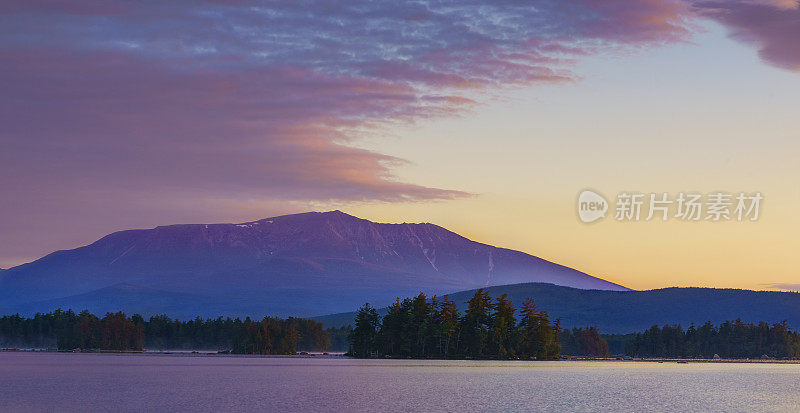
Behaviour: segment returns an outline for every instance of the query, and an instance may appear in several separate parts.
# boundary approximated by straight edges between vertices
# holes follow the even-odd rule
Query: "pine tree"
[[[408,309],[410,306],[405,299],[402,304],[398,298],[387,310],[387,312],[380,327],[380,331],[378,336],[379,346],[383,354],[395,357],[403,356],[408,352],[408,347],[407,343],[408,339],[405,329],[408,323]]]
[[[494,313],[488,353],[498,358],[504,359],[515,356],[516,350],[517,331],[516,322],[514,315],[516,310],[511,301],[509,301],[506,294],[502,294],[497,300]]]
[[[351,347],[350,353],[355,357],[362,358],[369,358],[377,349],[377,339],[379,323],[379,317],[376,310],[367,303],[359,309],[355,319],[355,327],[348,337]]]
[[[425,295],[421,293],[412,300],[409,317],[409,324],[406,330],[409,337],[410,347],[410,353],[412,357],[421,358],[425,356],[426,346],[428,338],[426,329],[430,315],[430,305]]]
[[[529,298],[523,302],[521,310],[521,318],[519,326],[521,336],[520,349],[520,354],[528,358],[535,358],[540,352],[542,348],[538,335],[538,330],[541,320],[540,315],[533,299]]]
[[[442,301],[439,306],[439,312],[441,335],[442,344],[441,345],[441,351],[444,358],[450,357],[452,353],[451,345],[456,338],[456,335],[459,330],[459,315],[456,304],[446,295],[442,299]]]
[[[491,326],[492,318],[489,311],[492,309],[491,298],[484,289],[479,289],[468,302],[468,307],[461,322],[461,351],[463,355],[473,358],[478,358],[483,357]]]

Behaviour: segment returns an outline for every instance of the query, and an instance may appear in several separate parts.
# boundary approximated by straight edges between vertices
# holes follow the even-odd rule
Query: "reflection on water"
[[[418,361],[410,360],[353,360],[341,358],[263,358],[224,356],[0,353],[0,411],[87,411],[188,411],[295,411],[410,410],[433,411],[495,410],[644,411],[797,411],[800,407],[800,364],[751,364],[612,362]]]

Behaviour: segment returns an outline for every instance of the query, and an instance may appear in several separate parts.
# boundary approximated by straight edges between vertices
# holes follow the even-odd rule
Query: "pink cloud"
[[[212,192],[236,188],[251,196],[291,199],[408,199],[453,198],[464,193],[395,182],[385,164],[395,158],[335,143],[346,138],[345,128],[370,120],[412,118],[419,113],[454,108],[453,99],[422,99],[412,88],[380,80],[349,76],[337,77],[294,67],[251,68],[233,73],[203,68],[165,68],[135,57],[105,52],[63,56],[58,52],[0,52],[5,67],[1,122],[10,126],[2,132],[6,149],[0,157],[6,168],[29,171],[10,182],[3,182],[3,186],[36,185],[58,175],[59,185],[104,186],[110,179],[132,187],[180,187]]]
[[[713,1],[701,0],[693,2],[694,9],[699,15],[719,22],[729,29],[733,38],[756,47],[761,58],[767,62],[778,67],[796,71],[800,70],[800,11],[797,0],[737,0]]]
[[[215,205],[269,205],[263,215],[285,211],[288,205],[329,202],[445,200],[472,195],[462,191],[398,181],[392,169],[404,160],[350,146],[354,138],[396,123],[463,114],[476,104],[475,93],[575,78],[569,68],[580,57],[626,46],[643,46],[680,40],[689,32],[684,5],[671,0],[547,1],[522,2],[514,0],[404,2],[338,1],[294,2],[179,1],[139,3],[115,0],[75,2],[27,0],[0,1],[0,185],[0,247],[17,258],[38,245],[73,245],[90,228],[95,235],[121,227],[222,216],[238,216],[236,211],[219,211]]]

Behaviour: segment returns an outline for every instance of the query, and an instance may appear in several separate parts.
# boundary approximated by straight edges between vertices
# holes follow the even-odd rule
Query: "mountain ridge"
[[[70,250],[59,250],[34,261],[3,271],[0,277],[0,296],[8,307],[80,295],[122,283],[128,283],[158,290],[202,296],[245,297],[262,302],[266,312],[288,315],[311,315],[348,309],[357,300],[389,300],[395,297],[423,291],[434,293],[521,282],[547,282],[581,288],[623,290],[627,288],[529,254],[473,241],[454,232],[430,223],[383,224],[355,217],[338,211],[312,212],[279,216],[236,224],[179,224],[119,231],[107,235],[90,244]],[[332,294],[339,298],[340,305],[328,298]],[[327,304],[315,305],[308,300],[318,300]]]
[[[699,325],[709,321],[715,324],[740,318],[746,322],[761,322],[778,323],[786,319],[790,328],[800,329],[800,293],[777,291],[758,291],[728,288],[688,287],[671,287],[649,290],[614,291],[584,290],[541,283],[523,283],[490,287],[486,288],[492,298],[496,298],[505,293],[517,308],[526,298],[533,298],[538,308],[547,311],[552,319],[560,318],[563,328],[595,326],[602,332],[624,334],[648,329],[651,325],[680,324],[685,328],[692,324]],[[328,327],[337,327],[351,324],[356,311],[313,317]],[[457,304],[462,315],[468,301],[476,290],[468,290],[447,294]],[[385,308],[379,308],[379,314],[385,314]]]

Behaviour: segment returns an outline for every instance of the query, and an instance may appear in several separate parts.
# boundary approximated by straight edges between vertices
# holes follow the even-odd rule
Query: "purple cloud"
[[[800,291],[800,284],[792,283],[763,283],[759,285],[767,287],[765,288],[773,289],[791,291]]]
[[[350,146],[353,138],[401,122],[463,114],[473,106],[475,92],[494,92],[505,87],[573,80],[570,68],[580,57],[623,47],[642,47],[685,39],[691,33],[686,3],[671,0],[429,1],[425,2],[319,1],[173,1],[165,2],[8,0],[0,3],[0,184],[0,244],[10,258],[88,238],[74,235],[79,227],[96,235],[120,226],[238,214],[218,211],[214,205],[252,203],[270,206],[272,213],[293,202],[412,201],[470,196],[465,192],[397,181],[391,168],[404,160]]]
[[[730,31],[732,38],[757,47],[759,55],[765,61],[775,66],[794,71],[800,71],[800,11],[797,0],[700,0],[693,3],[694,11],[703,17],[712,19],[726,26]]]

